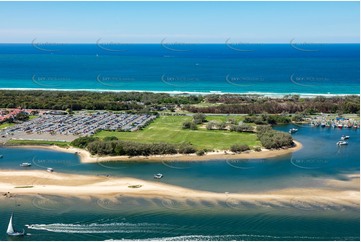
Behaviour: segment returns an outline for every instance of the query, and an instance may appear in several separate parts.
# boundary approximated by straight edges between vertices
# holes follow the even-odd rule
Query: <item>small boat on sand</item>
[[[53,172],[55,170],[52,168],[47,168],[47,172]]]
[[[25,235],[25,231],[24,228],[22,232],[16,231],[15,230],[13,226],[13,213],[10,218],[10,219],[7,230],[7,234],[10,236],[23,236]]]
[[[154,179],[161,179],[163,176],[163,174],[159,173],[154,175]]]
[[[19,165],[22,167],[29,167],[33,164],[26,162],[22,163]]]

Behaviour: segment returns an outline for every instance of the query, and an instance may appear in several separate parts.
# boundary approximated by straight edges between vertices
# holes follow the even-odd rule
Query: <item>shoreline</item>
[[[219,91],[215,90],[206,92],[188,91],[171,91],[149,90],[124,90],[102,89],[71,89],[41,88],[0,88],[0,90],[19,91],[58,91],[69,92],[67,91],[76,92],[100,92],[98,93],[107,92],[113,92],[118,93],[125,92],[138,92],[142,93],[146,92],[153,93],[164,93],[172,95],[178,95],[182,94],[189,95],[212,95],[216,94],[221,95],[233,95],[256,96],[261,96],[275,98],[282,98],[287,95],[300,95],[301,98],[314,98],[318,96],[330,97],[351,96],[360,96],[360,93],[351,94],[349,93],[332,94],[330,93],[296,93],[292,92],[288,93],[281,93],[259,92],[227,92]]]
[[[49,173],[45,171],[28,171],[0,170],[0,191],[1,195],[0,200],[7,199],[19,195],[33,196],[50,195],[54,195],[67,198],[72,197],[86,198],[97,197],[115,199],[124,196],[158,199],[169,199],[179,201],[201,201],[224,202],[232,206],[238,206],[238,201],[246,201],[250,203],[280,206],[286,206],[290,204],[304,206],[304,202],[317,206],[323,205],[328,206],[333,206],[336,204],[357,209],[359,206],[359,180],[360,176],[357,174],[348,174],[348,181],[342,181],[330,179],[320,179],[321,183],[328,186],[327,188],[321,187],[304,188],[300,187],[264,191],[253,193],[239,193],[215,192],[191,189],[179,186],[166,184],[161,182],[148,181],[127,177],[111,177],[88,175],[82,175],[59,173]]]
[[[285,149],[273,150],[262,149],[262,151],[258,152],[252,150],[247,152],[238,154],[234,154],[229,151],[209,152],[202,156],[197,156],[196,154],[192,154],[184,155],[186,154],[164,155],[138,156],[128,157],[130,156],[94,156],[90,154],[87,150],[73,147],[65,148],[54,145],[11,145],[6,147],[24,148],[45,149],[62,152],[77,154],[79,157],[81,163],[93,163],[113,161],[147,161],[152,162],[177,161],[192,162],[213,160],[230,159],[228,160],[241,159],[262,159],[271,158],[292,153],[302,149],[303,145],[299,142],[294,140],[295,147]]]

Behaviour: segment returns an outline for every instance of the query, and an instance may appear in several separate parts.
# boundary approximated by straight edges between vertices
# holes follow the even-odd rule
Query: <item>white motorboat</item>
[[[299,130],[295,128],[291,128],[289,131],[290,134],[295,133]]]
[[[154,179],[161,179],[163,176],[163,174],[159,173],[154,175]]]
[[[342,135],[341,140],[346,140],[350,138],[350,136],[348,136]]]
[[[47,168],[47,172],[53,172],[55,170],[52,168]]]
[[[344,141],[338,141],[336,144],[339,146],[344,145],[348,145],[348,142]]]
[[[26,162],[22,163],[19,165],[22,167],[29,167],[33,164]]]

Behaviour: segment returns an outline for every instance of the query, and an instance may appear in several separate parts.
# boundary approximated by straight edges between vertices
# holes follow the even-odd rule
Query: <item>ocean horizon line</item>
[[[224,42],[201,42],[173,41],[162,44],[181,44],[200,45],[217,45],[232,44],[263,45],[282,45],[297,44],[318,45],[322,44],[323,45],[360,45],[360,42],[310,42],[304,41],[292,42],[292,40],[285,42],[279,42],[275,43],[271,42],[246,42],[248,41],[243,42],[237,41],[233,42],[229,42],[228,43],[226,39]],[[94,42],[66,42],[54,41],[38,42],[41,43],[52,44],[75,45],[96,45],[101,43],[97,43],[98,39]],[[104,43],[116,45],[118,44],[137,45],[158,45],[162,43],[162,39],[160,42],[106,42]],[[15,42],[17,43],[11,42],[12,43],[4,42],[0,42],[0,45],[21,45],[23,44],[28,45],[32,45],[34,40],[31,42]]]

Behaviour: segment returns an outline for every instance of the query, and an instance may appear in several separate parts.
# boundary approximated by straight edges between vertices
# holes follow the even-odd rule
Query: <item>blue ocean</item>
[[[360,94],[360,44],[310,44],[300,43],[280,44],[258,44],[236,43],[214,44],[169,43],[151,44],[136,44],[106,43],[100,40],[95,44],[81,44],[37,43],[35,39],[32,44],[0,44],[0,89],[38,89],[61,90],[123,91],[146,91],[180,93],[186,92],[195,93],[231,93],[280,95],[289,94],[313,95]]]

